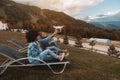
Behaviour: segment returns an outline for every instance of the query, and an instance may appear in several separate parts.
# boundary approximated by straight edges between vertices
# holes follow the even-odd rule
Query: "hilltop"
[[[94,27],[94,26],[87,23],[83,21],[79,20],[79,21],[73,18],[62,12],[58,12],[51,10],[45,9],[41,9],[37,7],[33,6],[27,5],[16,3],[10,0],[1,0],[0,7],[0,14],[1,12],[0,18],[10,23],[10,24],[14,24],[14,25],[17,26],[18,23],[18,26],[21,22],[21,24],[24,23],[29,22],[36,25],[36,27],[38,23],[39,27],[46,24],[57,25],[64,25],[68,24],[71,27],[75,27],[80,26],[78,27],[82,26],[81,27],[85,26]],[[15,24],[13,23],[16,23],[16,25]]]

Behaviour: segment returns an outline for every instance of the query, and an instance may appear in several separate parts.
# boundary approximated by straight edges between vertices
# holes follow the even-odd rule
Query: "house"
[[[111,40],[109,39],[96,38],[91,38],[87,41],[89,42],[94,40],[98,43],[111,44]]]
[[[8,27],[6,23],[2,23],[0,20],[0,30],[6,30]]]

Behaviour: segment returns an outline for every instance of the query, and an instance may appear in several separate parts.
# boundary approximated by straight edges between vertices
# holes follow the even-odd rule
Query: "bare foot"
[[[65,58],[67,58],[70,54],[68,51],[65,55]]]
[[[64,50],[65,56],[66,59],[69,55],[70,54],[67,49]]]
[[[65,48],[64,53],[67,53],[69,51],[66,49]]]
[[[62,61],[64,59],[65,55],[65,53],[61,53],[58,57],[58,60]]]

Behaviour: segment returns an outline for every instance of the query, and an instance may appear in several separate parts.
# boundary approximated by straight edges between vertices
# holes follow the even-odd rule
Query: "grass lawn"
[[[79,49],[74,47],[70,47],[66,45],[62,44],[59,44],[59,46],[63,49],[67,48],[70,52],[71,53],[69,59],[69,60],[71,63],[72,64],[68,65],[64,73],[59,75],[54,75],[46,66],[36,67],[26,67],[12,68],[8,68],[8,69],[4,74],[0,76],[0,80],[55,80],[53,79],[58,80],[120,80],[120,59],[115,58],[104,55],[97,53],[96,53],[89,51]],[[0,31],[0,44],[3,43],[14,47],[16,46],[11,45],[5,41],[14,38],[18,39],[24,42],[25,42],[24,34],[11,32],[5,31]],[[60,67],[63,67],[61,66],[52,66],[56,68],[55,69],[59,70]],[[0,63],[3,59],[3,57],[0,57]]]

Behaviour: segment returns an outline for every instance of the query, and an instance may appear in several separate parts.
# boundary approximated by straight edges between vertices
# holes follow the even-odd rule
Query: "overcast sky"
[[[14,0],[14,1],[22,3],[26,3],[25,4],[27,3],[28,4],[37,6],[43,9],[49,9],[58,11],[62,11],[70,15],[70,16],[77,17],[79,14],[80,16],[81,11],[87,8],[98,4],[102,2],[104,0]]]

